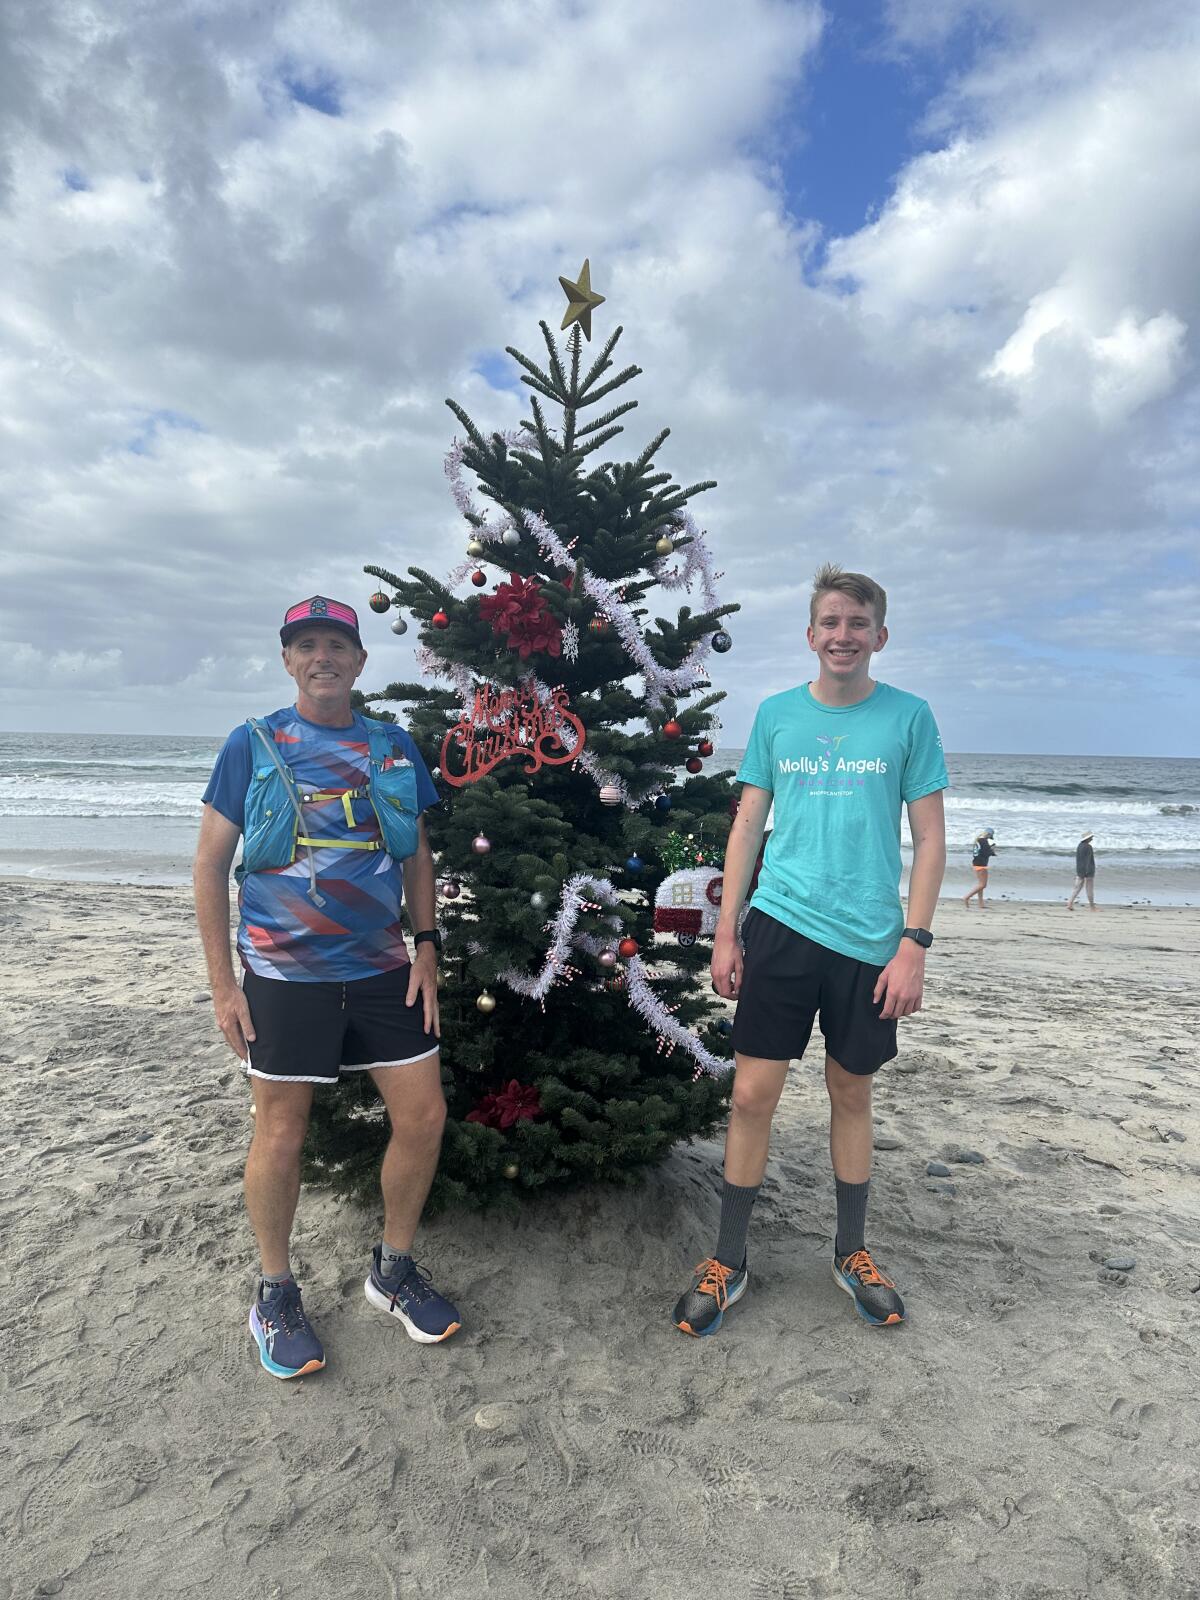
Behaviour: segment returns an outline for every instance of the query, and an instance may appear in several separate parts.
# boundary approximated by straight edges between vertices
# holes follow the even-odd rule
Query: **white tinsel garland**
[[[619,896],[610,881],[582,872],[564,883],[558,913],[547,926],[552,940],[540,971],[533,979],[511,968],[497,974],[498,979],[519,994],[544,1004],[546,995],[557,982],[569,982],[580,971],[571,963],[570,954],[574,946],[596,957],[609,946],[603,939],[578,931],[578,922],[583,910],[617,906]],[[671,1009],[651,990],[646,965],[636,955],[626,963],[626,985],[628,1002],[657,1033],[660,1049],[682,1048],[696,1060],[699,1069],[717,1077],[731,1070],[732,1064],[715,1056],[676,1018]],[[601,919],[618,934],[622,923],[615,914]],[[594,902],[585,898],[585,891],[596,897]]]
[[[679,1045],[695,1059],[702,1070],[714,1076],[720,1076],[732,1070],[733,1063],[716,1057],[702,1044],[698,1038],[681,1024],[671,1011],[649,986],[645,964],[636,955],[627,963],[627,986],[629,1002],[650,1025],[662,1041],[666,1040],[670,1046]]]
[[[580,915],[590,904],[583,894],[588,889],[603,906],[615,906],[618,900],[617,893],[609,881],[581,872],[564,883],[558,913],[550,924],[551,942],[540,973],[532,979],[512,968],[497,974],[498,980],[525,997],[543,1001],[552,986],[572,972],[569,961],[569,953],[573,942],[591,950],[593,940],[576,932]],[[618,933],[621,926],[620,918],[614,915],[603,920]]]

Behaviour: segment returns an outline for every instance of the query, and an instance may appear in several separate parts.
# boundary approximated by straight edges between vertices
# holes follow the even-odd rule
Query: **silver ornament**
[[[397,617],[391,624],[391,631],[397,635],[402,635],[407,632],[408,626],[406,620],[402,617]]]
[[[506,530],[502,536],[502,541],[504,545],[510,548],[516,548],[520,543],[520,534],[515,528],[511,527]]]
[[[472,840],[472,850],[478,854],[485,854],[489,852],[491,848],[491,844],[485,835],[480,834]]]
[[[540,891],[535,891],[530,898],[530,904],[532,908],[541,911],[545,909],[547,905],[547,897]]]
[[[609,807],[615,807],[621,803],[621,790],[615,785],[609,784],[602,786],[598,794],[602,804]]]

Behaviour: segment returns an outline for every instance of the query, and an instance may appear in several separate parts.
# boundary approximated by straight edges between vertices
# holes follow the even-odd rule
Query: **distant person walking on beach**
[[[1093,846],[1093,834],[1090,830],[1085,832],[1076,848],[1076,882],[1067,903],[1067,910],[1073,910],[1076,899],[1082,890],[1086,891],[1089,908],[1095,911],[1094,890],[1095,860]]]
[[[998,853],[994,844],[994,831],[991,827],[981,830],[975,837],[972,849],[972,869],[975,875],[975,885],[964,898],[964,902],[969,906],[971,899],[978,894],[980,909],[985,909],[984,893],[988,880],[988,864],[991,858]]]
[[[824,1042],[837,1217],[832,1274],[865,1320],[875,1326],[900,1323],[904,1301],[865,1247],[865,1225],[873,1144],[871,1093],[873,1073],[896,1055],[897,1020],[921,1007],[926,954],[945,863],[943,791],[949,784],[938,729],[925,701],[869,677],[872,657],[886,645],[886,594],[871,578],[826,564],[815,576],[806,638],[820,665],[817,679],[766,699],[759,707],[740,772],[741,800],[729,837],[711,970],[715,992],[738,1001],[734,1025],[735,1071],[718,1239],[674,1309],[674,1324],[690,1335],[712,1335],[746,1288],[748,1225],[767,1162],[771,1123],[792,1059],[803,1055],[818,1013]],[[906,928],[899,895],[901,807],[906,807],[914,846]],[[737,926],[773,802],[775,820],[741,936]]]
[[[289,1241],[300,1188],[300,1160],[315,1084],[334,1084],[342,1072],[369,1072],[390,1117],[391,1135],[381,1170],[385,1224],[364,1287],[369,1303],[397,1318],[417,1342],[441,1342],[460,1328],[459,1315],[412,1259],[413,1238],[437,1164],[445,1116],[439,1061],[434,866],[420,813],[439,799],[422,759],[406,731],[352,711],[351,692],[367,660],[352,607],[317,595],[288,609],[280,633],[284,669],[296,681],[296,703],[234,729],[219,754],[207,788],[194,869],[196,907],[218,1024],[251,1078],[256,1117],[245,1173],[245,1197],[261,1256],[261,1275],[248,1323],[264,1369],[286,1380],[323,1368],[324,1350],[305,1312],[289,1259]],[[235,979],[229,943],[229,874],[240,836],[243,840],[237,948],[243,970],[241,987]],[[402,893],[416,934],[411,964],[400,922]]]

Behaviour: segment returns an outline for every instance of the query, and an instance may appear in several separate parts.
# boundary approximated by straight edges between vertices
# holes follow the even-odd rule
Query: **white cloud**
[[[818,256],[819,224],[794,217],[761,150],[773,148],[789,94],[812,68],[822,20],[814,3],[676,6],[657,0],[539,0],[518,8],[460,0],[421,14],[380,1],[350,9],[297,0],[258,13],[228,4],[155,9],[26,1],[5,11],[21,50],[0,45],[0,235],[10,292],[0,312],[0,621],[10,666],[78,655],[90,721],[221,730],[287,689],[275,666],[274,637],[285,604],[316,589],[366,601],[362,562],[449,568],[463,542],[440,468],[454,425],[441,400],[454,394],[485,427],[512,425],[522,402],[478,375],[480,357],[514,343],[538,355],[537,318],[559,319],[558,277],[589,255],[605,305],[597,329],[627,326],[619,355],[645,368],[623,445],[631,455],[663,424],[673,429],[661,462],[682,481],[721,480],[694,508],[712,531],[729,596],[745,604],[717,681],[732,691],[726,726],[744,733],[755,698],[801,673],[808,574],[828,555],[879,574],[894,597],[892,664],[950,715],[947,745],[976,730],[962,685],[990,682],[988,734],[998,747],[1018,748],[1031,720],[1017,685],[1042,674],[1046,730],[1064,705],[1121,694],[1125,606],[1149,606],[1156,620],[1140,648],[1167,663],[1186,657],[1192,531],[1200,504],[1194,369],[1200,205],[1194,31],[1178,9],[1149,0],[1137,28],[1117,4],[894,4],[894,48],[912,52],[974,31],[981,44],[929,107],[938,147],[909,161],[872,224]],[[83,700],[35,668],[6,712],[30,726],[67,726]],[[410,643],[372,629],[370,683],[410,675]],[[344,114],[333,117],[289,99],[283,79],[330,84]]]

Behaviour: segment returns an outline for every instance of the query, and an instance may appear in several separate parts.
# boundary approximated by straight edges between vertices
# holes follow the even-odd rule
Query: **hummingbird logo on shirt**
[[[819,733],[816,737],[818,743],[829,753],[837,754],[841,743],[849,736],[845,734],[835,736]]]

